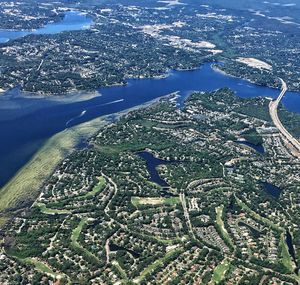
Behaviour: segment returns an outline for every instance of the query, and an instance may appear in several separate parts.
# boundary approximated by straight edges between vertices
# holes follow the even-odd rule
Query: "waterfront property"
[[[99,89],[102,95],[88,100],[77,102],[63,101],[63,103],[58,103],[46,98],[42,99],[28,98],[24,98],[20,96],[5,94],[0,97],[1,106],[0,123],[0,130],[2,137],[0,144],[0,185],[4,184],[24,165],[49,137],[65,129],[68,121],[67,127],[79,124],[100,116],[114,113],[139,105],[156,98],[178,91],[182,96],[177,99],[181,103],[192,90],[201,90],[208,91],[227,86],[233,89],[237,95],[246,98],[261,96],[277,98],[278,94],[278,90],[266,87],[259,86],[250,83],[244,80],[224,75],[213,70],[210,64],[205,64],[200,69],[189,71],[171,71],[168,77],[160,79],[130,79],[127,86],[116,86]],[[300,112],[300,97],[297,93],[287,92],[283,102],[288,109]],[[18,112],[21,106],[22,113]],[[291,98],[292,105],[289,103]]]

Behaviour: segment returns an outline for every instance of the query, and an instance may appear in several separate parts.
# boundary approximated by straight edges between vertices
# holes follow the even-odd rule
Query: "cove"
[[[32,34],[40,35],[45,34],[54,34],[66,31],[79,30],[91,27],[92,19],[84,14],[76,11],[69,11],[65,13],[63,18],[60,22],[50,23],[41,28],[32,31],[22,30],[0,30],[0,43],[5,43],[11,40],[23,37]]]
[[[255,85],[245,80],[228,76],[213,70],[210,63],[206,63],[199,69],[187,71],[171,71],[166,78],[154,79],[129,79],[127,85],[108,87],[99,89],[101,96],[78,102],[68,100],[56,101],[46,98],[36,98],[32,97],[26,98],[17,90],[10,91],[0,96],[0,186],[4,185],[20,168],[24,166],[45,141],[55,134],[63,130],[98,117],[119,112],[145,103],[162,96],[178,91],[179,93],[178,103],[182,104],[187,95],[194,91],[210,91],[224,87],[228,87],[234,90],[237,96],[247,98],[259,96],[265,96],[275,98],[279,95],[279,90]],[[288,110],[300,113],[300,93],[292,92],[287,92],[283,102]]]
[[[137,155],[145,160],[146,162],[147,169],[150,175],[150,179],[149,180],[161,186],[162,187],[169,187],[168,183],[163,179],[160,176],[157,171],[157,167],[160,165],[164,165],[169,164],[174,162],[172,161],[168,161],[156,158],[152,153],[145,151],[141,151],[137,153]]]

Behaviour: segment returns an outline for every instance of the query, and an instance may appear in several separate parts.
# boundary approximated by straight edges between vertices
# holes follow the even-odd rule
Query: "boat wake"
[[[68,128],[70,123],[76,119],[80,118],[80,117],[84,116],[87,110],[83,110],[79,115],[72,118],[66,122],[65,127]]]
[[[122,102],[125,100],[123,99],[119,99],[117,100],[101,104],[96,105],[91,108],[99,107],[104,106],[105,106],[117,103]]]
[[[67,129],[70,125],[70,123],[77,119],[82,118],[80,117],[84,116],[87,111],[88,110],[83,110],[79,115],[72,118],[66,122],[65,126]],[[98,107],[105,106],[113,104],[119,103],[124,101],[124,99],[119,99],[117,100],[101,104],[96,105],[89,108],[90,109],[96,108]]]

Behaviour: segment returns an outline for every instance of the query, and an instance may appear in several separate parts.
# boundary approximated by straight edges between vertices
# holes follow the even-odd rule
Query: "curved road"
[[[270,115],[274,124],[279,130],[280,132],[284,137],[290,144],[293,147],[294,151],[291,152],[295,154],[295,149],[297,153],[296,154],[299,158],[300,156],[300,142],[292,136],[282,124],[278,116],[278,106],[280,102],[284,96],[287,90],[287,86],[285,82],[280,78],[279,78],[282,84],[282,90],[279,96],[276,100],[270,102],[269,107],[269,109]]]

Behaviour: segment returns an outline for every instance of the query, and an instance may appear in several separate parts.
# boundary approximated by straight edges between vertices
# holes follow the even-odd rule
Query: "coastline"
[[[229,77],[241,79],[247,81],[252,84],[254,84],[258,86],[271,88],[276,90],[280,89],[280,86],[277,87],[272,85],[260,84],[259,83],[247,78],[239,77],[228,73],[223,70],[219,69],[216,64],[212,63],[211,66],[212,69],[216,72]],[[297,92],[299,91],[294,91]]]
[[[127,86],[130,80],[135,80],[152,79],[156,80],[163,79],[167,78],[172,75],[172,72],[177,71],[192,71],[197,70],[201,68],[205,62],[201,62],[199,66],[184,68],[180,68],[168,69],[160,74],[155,75],[147,77],[129,77],[125,79],[125,82],[121,83],[116,83],[105,86],[101,86],[95,90],[71,90],[62,95],[51,93],[30,92],[28,91],[18,90],[18,96],[23,98],[34,99],[43,99],[51,101],[60,103],[79,102],[92,99],[102,95],[99,89],[105,88]],[[226,72],[222,70],[217,67],[217,61],[210,61],[210,65],[212,69],[216,72],[229,77],[241,79],[257,85],[271,88],[278,89],[274,86],[270,86],[257,83],[246,78],[235,76]],[[0,88],[0,93],[8,93],[12,90],[4,90]],[[13,95],[7,94],[7,96],[15,96]]]
[[[112,123],[109,119],[110,116],[114,115],[116,120],[134,110],[145,108],[160,101],[162,99],[173,95],[176,93],[172,93],[154,99],[147,102],[119,112],[99,117],[89,121],[65,130],[56,134],[46,141],[43,145],[34,155],[0,190],[0,226],[1,228],[11,219],[14,212],[20,210],[22,210],[30,206],[38,196],[41,188],[45,182],[45,181],[55,170],[61,161],[76,150],[77,145],[84,139],[88,139],[98,132],[104,127]]]
[[[98,90],[92,91],[73,91],[69,93],[67,93],[63,95],[58,95],[42,94],[38,92],[31,92],[19,90],[14,91],[16,92],[15,94],[13,90],[5,90],[0,88],[0,92],[6,93],[5,96],[9,98],[9,97],[13,97],[17,96],[26,99],[37,99],[53,101],[55,102],[62,103],[67,102],[65,103],[74,102],[79,102],[92,99],[101,96],[101,94]]]
[[[102,95],[99,90],[103,88],[118,87],[127,86],[130,80],[134,80],[155,79],[153,80],[165,79],[172,75],[173,71],[192,71],[197,70],[201,68],[205,62],[201,62],[200,65],[193,67],[168,69],[163,72],[156,75],[149,76],[143,77],[132,77],[124,78],[125,82],[118,83],[114,83],[109,85],[101,86],[94,90],[72,90],[68,91],[63,95],[59,95],[56,93],[48,93],[32,92],[24,90],[18,89],[18,96],[23,98],[34,99],[46,99],[51,101],[60,102],[78,102],[95,98]],[[12,89],[4,90],[2,91],[8,94]],[[7,96],[15,96],[13,95],[7,94]],[[214,64],[213,60],[211,63]],[[0,92],[1,94],[1,87]]]
[[[4,213],[11,213],[19,209],[25,208],[36,196],[44,181],[55,169],[60,161],[73,151],[82,139],[86,139],[90,137],[104,126],[112,122],[111,117],[114,116],[114,121],[131,111],[145,107],[146,107],[160,100],[161,98],[176,94],[176,92],[172,92],[128,109],[125,109],[119,112],[99,117],[92,120],[62,131],[49,138],[45,143],[35,154],[0,190],[1,195],[0,202],[0,220]],[[210,66],[216,72],[221,73],[234,78],[239,78],[226,73],[218,68],[218,65],[211,63]],[[79,98],[81,96],[94,96],[92,95],[102,96],[99,92],[86,94],[87,93],[78,94]],[[69,95],[70,100],[74,100],[73,96]],[[50,100],[52,97],[46,97]],[[59,101],[62,97],[58,97]]]
[[[80,102],[92,99],[98,97],[102,96],[100,92],[96,90],[94,91],[77,91],[69,93],[66,94],[62,96],[54,95],[47,95],[43,97],[41,97],[50,101],[54,101],[59,103]],[[31,98],[35,98],[33,95]]]

